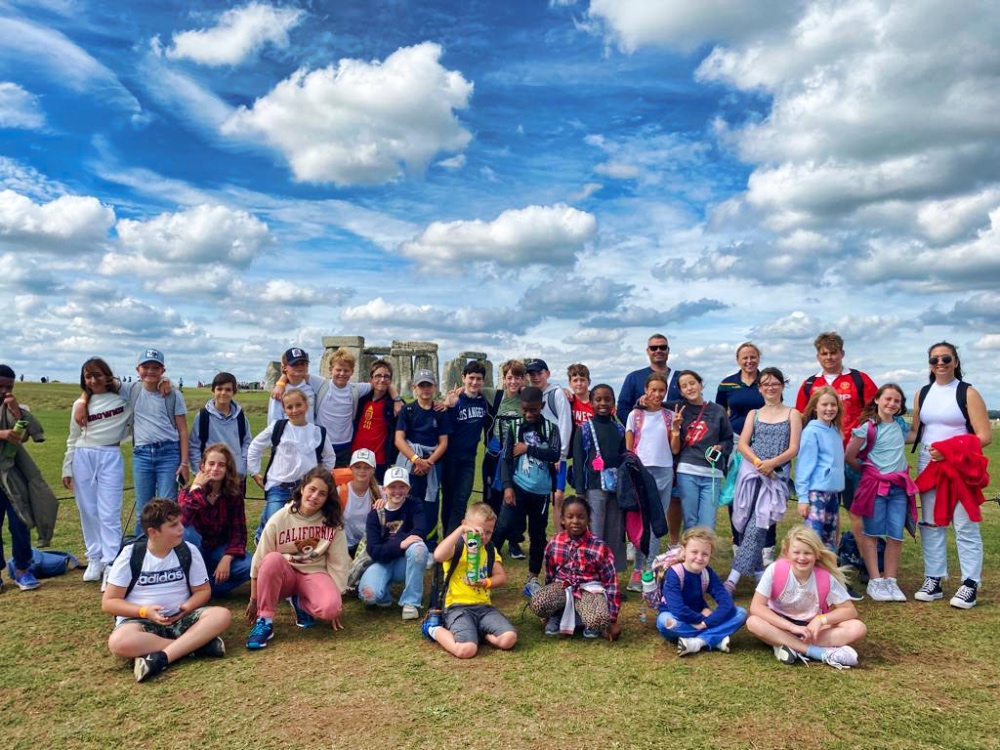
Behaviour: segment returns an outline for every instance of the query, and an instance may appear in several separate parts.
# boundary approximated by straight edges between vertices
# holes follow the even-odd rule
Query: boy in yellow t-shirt
[[[507,577],[498,554],[490,570],[487,551],[496,523],[496,514],[488,504],[480,502],[468,506],[463,523],[437,545],[433,559],[443,564],[445,575],[450,576],[444,602],[443,626],[435,616],[427,617],[422,628],[424,635],[458,658],[471,658],[476,655],[481,638],[498,649],[509,650],[516,644],[517,634],[511,623],[491,603],[490,589],[505,584]],[[471,584],[467,581],[468,564],[467,549],[464,541],[468,532],[477,532],[481,535],[482,551],[478,580]],[[462,540],[462,550],[453,573],[450,572],[456,546]]]

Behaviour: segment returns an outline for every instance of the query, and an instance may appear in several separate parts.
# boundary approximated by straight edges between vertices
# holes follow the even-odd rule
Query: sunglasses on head
[[[949,355],[945,355],[941,357],[930,357],[928,361],[931,366],[939,365],[939,362],[946,365],[951,364],[955,359]]]
[[[669,351],[669,345],[648,345],[648,349],[651,351]]]

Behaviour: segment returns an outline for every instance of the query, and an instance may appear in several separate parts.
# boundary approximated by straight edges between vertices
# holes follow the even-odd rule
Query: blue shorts
[[[894,540],[902,541],[909,502],[905,490],[900,487],[894,485],[889,488],[888,495],[875,497],[871,517],[862,517],[864,534],[869,537],[887,537]]]

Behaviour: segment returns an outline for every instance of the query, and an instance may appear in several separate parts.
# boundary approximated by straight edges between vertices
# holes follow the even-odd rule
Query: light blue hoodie
[[[806,425],[801,434],[799,451],[796,459],[794,484],[799,503],[808,503],[808,491],[841,492],[845,486],[844,449],[841,432],[834,427],[825,425],[819,419],[813,419]]]

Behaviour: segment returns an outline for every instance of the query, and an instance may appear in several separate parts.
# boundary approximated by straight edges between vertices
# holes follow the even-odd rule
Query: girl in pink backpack
[[[842,572],[836,565],[836,555],[824,546],[816,532],[800,524],[791,528],[783,539],[780,558],[766,569],[755,591],[746,625],[750,632],[773,648],[778,661],[785,664],[814,660],[842,670],[858,664],[857,652],[849,645],[863,639],[867,631],[847,593]]]
[[[657,620],[657,627],[662,636],[669,641],[676,641],[679,656],[689,655],[705,649],[729,652],[730,638],[747,620],[747,611],[734,605],[732,597],[709,563],[719,540],[712,530],[705,527],[696,527],[685,532],[682,538],[683,560],[666,569],[663,579],[662,593]],[[715,609],[709,608],[705,598],[706,593],[715,602]]]

